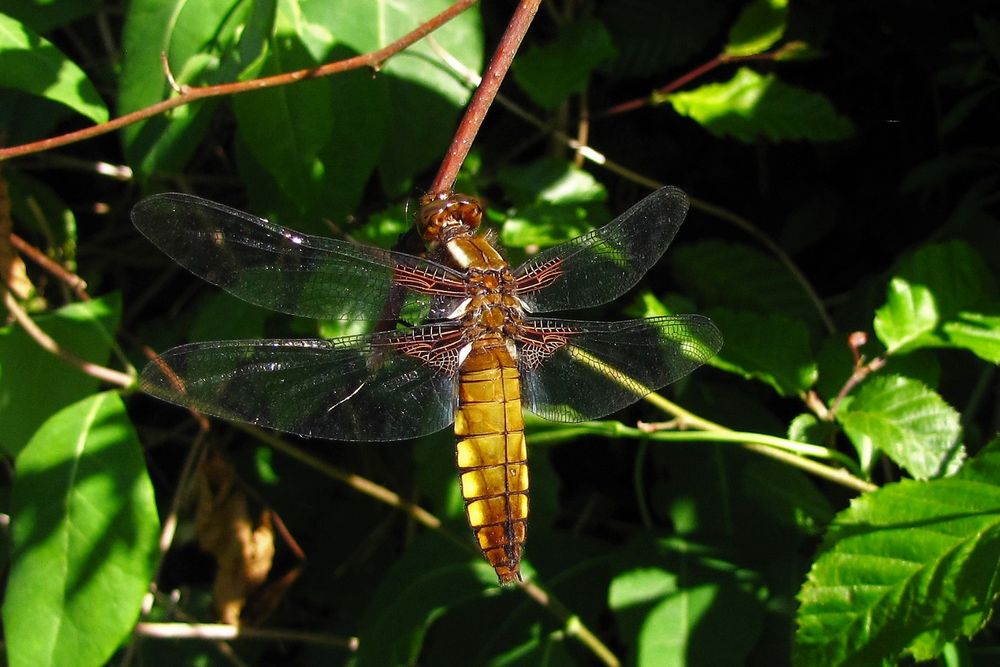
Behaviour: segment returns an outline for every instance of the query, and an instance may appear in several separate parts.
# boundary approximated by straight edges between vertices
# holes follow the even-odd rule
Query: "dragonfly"
[[[484,207],[475,198],[456,194],[425,195],[416,225],[429,250],[425,257],[300,233],[222,204],[186,194],[168,193],[149,196],[134,207],[131,218],[139,231],[171,258],[194,274],[245,301],[271,310],[321,320],[357,320],[375,323],[372,333],[339,337],[195,342],[167,350],[143,369],[139,385],[147,394],[206,414],[314,438],[373,442],[416,438],[454,425],[456,464],[467,517],[476,543],[503,585],[522,580],[520,566],[526,536],[529,482],[523,408],[554,422],[580,422],[606,416],[683,377],[718,353],[723,338],[709,318],[692,313],[610,322],[566,320],[547,313],[600,306],[625,294],[661,258],[686,216],[689,201],[680,189],[664,186],[603,227],[535,254],[515,269],[509,266],[493,236],[480,230]]]

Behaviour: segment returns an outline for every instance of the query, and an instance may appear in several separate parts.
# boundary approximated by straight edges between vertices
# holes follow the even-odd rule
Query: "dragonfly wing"
[[[193,273],[244,300],[272,310],[319,319],[336,320],[365,320],[396,319],[385,315],[386,303],[393,300],[403,311],[402,316],[410,322],[444,318],[465,298],[462,275],[440,264],[409,255],[295,232],[254,216],[205,199],[178,193],[166,193],[146,198],[133,207],[132,218],[136,227],[164,252]]]
[[[459,325],[427,325],[403,331],[392,331],[327,340],[313,339],[259,340],[194,343],[170,349],[144,368],[140,380],[141,389],[155,397],[211,415],[311,437],[353,441],[397,440],[432,433],[448,426],[454,419],[459,350],[464,343]]]
[[[516,269],[517,294],[530,312],[546,312],[590,307],[606,303],[620,296],[638,282],[648,269],[658,261],[674,237],[688,210],[688,199],[680,189],[665,187],[649,195],[606,226],[539,253]]]
[[[522,335],[518,337],[518,362],[522,377],[524,406],[540,416],[553,421],[572,422],[598,418],[623,408],[650,393],[685,376],[716,354],[722,345],[722,336],[710,319],[699,315],[678,315],[614,322],[588,322],[531,317],[525,321]]]

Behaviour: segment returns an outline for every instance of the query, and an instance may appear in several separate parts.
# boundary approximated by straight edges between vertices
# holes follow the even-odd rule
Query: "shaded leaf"
[[[55,101],[91,119],[96,123],[105,122],[108,118],[107,107],[85,73],[50,42],[23,23],[7,15],[0,13],[0,86],[23,91]]]
[[[965,451],[959,440],[961,433],[959,414],[936,393],[919,381],[900,376],[879,376],[867,380],[856,394],[837,414],[837,419],[860,453],[871,447],[884,453],[919,480],[955,473],[961,466],[965,457]]]
[[[606,189],[594,176],[565,160],[548,158],[532,162],[524,166],[504,167],[498,175],[498,181],[516,206],[545,203],[555,205],[566,204],[603,203],[607,197]],[[605,221],[595,221],[601,224]]]
[[[615,50],[609,34],[600,21],[590,16],[561,27],[557,39],[553,42],[521,51],[513,64],[514,77],[520,86],[536,104],[547,109],[556,107],[572,94],[584,91],[592,71],[615,56]]]
[[[792,527],[807,534],[817,534],[825,528],[833,518],[834,513],[829,501],[805,475],[787,465],[759,460],[751,463],[742,471],[741,482],[743,493],[756,504],[760,511],[772,517],[781,525]]]
[[[159,531],[155,500],[136,435],[118,395],[108,391],[73,404],[47,420],[17,458],[13,503],[13,542],[12,565],[3,608],[7,655],[12,666],[104,665],[119,644],[128,637],[153,574]]]
[[[426,632],[438,617],[467,601],[482,596],[484,591],[495,594],[500,592],[493,569],[476,554],[462,551],[436,534],[423,534],[411,543],[402,557],[398,559],[371,596],[369,606],[361,621],[359,632],[360,645],[355,664],[361,667],[406,664],[414,664],[419,655]]]
[[[617,76],[644,77],[661,74],[665,70],[681,65],[705,49],[706,44],[713,40],[729,15],[729,8],[726,3],[704,2],[697,0],[617,0],[600,4],[598,16],[609,31],[619,56],[612,65],[612,70]]]
[[[0,329],[0,446],[8,455],[16,456],[39,426],[56,411],[93,393],[99,384],[98,380],[70,366],[42,348],[16,324]],[[35,322],[63,348],[86,360],[99,365],[106,365],[121,315],[121,302],[117,294],[86,302],[68,305],[52,313],[36,317]]]
[[[801,321],[814,330],[819,327],[819,318],[815,308],[799,284],[779,261],[746,245],[713,240],[684,244],[671,249],[666,256],[675,277],[684,293],[695,297],[700,306],[721,306],[739,310],[754,311],[766,315],[776,312]]]
[[[787,0],[754,0],[743,8],[737,20],[730,30],[728,41],[723,53],[732,56],[746,56],[765,52],[783,36],[787,19]]]
[[[644,541],[635,542],[622,549],[608,593],[608,604],[632,655],[631,663],[646,666],[673,665],[742,665],[760,630],[763,610],[755,597],[756,575],[722,559],[702,546],[675,538],[649,544]],[[709,633],[700,632],[699,627],[728,627],[727,640],[721,643]]]
[[[740,68],[731,80],[725,82],[705,85],[693,90],[653,97],[655,102],[669,102],[677,113],[690,117],[716,136],[733,138],[750,143],[762,137],[777,141],[807,140],[812,141],[832,141],[846,139],[854,134],[853,125],[849,119],[838,114],[826,97],[783,82],[772,75],[763,76],[748,68]]]
[[[708,363],[720,369],[765,382],[783,396],[794,396],[810,388],[816,382],[818,370],[809,347],[809,333],[801,322],[779,315],[761,315],[753,312],[722,309],[712,309],[707,312],[722,332],[728,344]]]
[[[802,666],[847,665],[867,666],[891,660],[904,650],[919,660],[927,660],[939,654],[946,642],[975,633],[988,619],[998,591],[997,563],[1000,559],[1000,440],[994,440],[953,477],[924,482],[904,480],[855,499],[849,508],[839,514],[825,539],[823,549],[799,595],[798,630],[796,636],[795,663]]]

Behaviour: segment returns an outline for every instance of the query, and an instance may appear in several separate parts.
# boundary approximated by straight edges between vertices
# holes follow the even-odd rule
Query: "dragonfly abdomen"
[[[486,336],[475,341],[459,372],[459,405],[455,422],[457,463],[468,520],[482,553],[496,571],[502,584],[520,580],[519,566],[526,530],[529,485],[523,420],[521,410],[520,381],[517,365],[500,336]]]

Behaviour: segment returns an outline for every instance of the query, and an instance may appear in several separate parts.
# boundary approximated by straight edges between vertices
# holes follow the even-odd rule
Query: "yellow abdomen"
[[[459,405],[455,422],[457,462],[468,519],[480,548],[503,584],[520,579],[519,566],[528,515],[528,470],[517,365],[499,336],[489,336],[475,341],[459,372]]]

